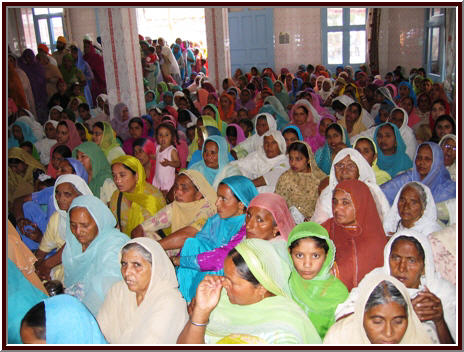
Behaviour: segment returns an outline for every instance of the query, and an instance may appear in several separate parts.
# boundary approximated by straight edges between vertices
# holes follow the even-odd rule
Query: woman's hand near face
[[[211,275],[207,275],[198,286],[196,296],[195,303],[192,315],[192,321],[197,321],[193,318],[197,315],[201,318],[206,318],[203,316],[207,314],[208,318],[211,312],[216,306],[218,304],[222,287],[222,284],[225,278],[221,276]],[[204,323],[204,321],[200,321],[200,323]]]

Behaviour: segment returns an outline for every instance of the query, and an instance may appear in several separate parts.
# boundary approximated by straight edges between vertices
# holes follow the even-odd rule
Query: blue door
[[[256,66],[260,71],[266,67],[274,68],[274,40],[273,36],[274,32],[273,13],[273,8],[255,10],[251,10],[246,8],[239,12],[229,12],[228,17],[229,25],[230,47],[231,65],[232,75],[239,67],[244,73],[248,72],[252,66]]]

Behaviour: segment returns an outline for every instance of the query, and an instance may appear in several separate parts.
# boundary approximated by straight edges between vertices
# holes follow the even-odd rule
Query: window
[[[445,61],[445,9],[438,8],[427,9],[426,33],[425,34],[426,42],[425,49],[426,67],[427,75],[431,77],[433,80],[444,81]]]
[[[331,72],[335,71],[336,66],[343,65],[343,66],[350,65],[356,70],[360,64],[365,63],[366,57],[366,24],[367,12],[366,8],[322,8],[321,13],[322,37],[323,51],[322,55],[323,63]]]
[[[56,46],[56,41],[59,36],[64,36],[63,19],[63,8],[33,8],[34,25],[37,44],[45,43],[50,49],[50,53],[54,51]]]

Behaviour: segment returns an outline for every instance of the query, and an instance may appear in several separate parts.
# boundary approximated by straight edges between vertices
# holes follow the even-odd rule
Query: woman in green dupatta
[[[78,69],[71,54],[67,54],[63,56],[62,65],[59,67],[64,80],[69,87],[74,83],[77,82],[83,86],[87,85],[86,84],[86,80],[85,76],[82,71]]]
[[[330,273],[330,271],[334,263],[335,253],[336,250],[333,242],[329,237],[328,232],[320,225],[314,222],[306,222],[298,225],[292,230],[289,236],[287,244],[289,248],[289,255],[293,263],[292,274],[291,272],[289,283],[291,293],[294,300],[306,313],[322,339],[327,331],[335,322],[335,311],[338,305],[346,300],[349,294],[345,285],[337,278]]]
[[[284,84],[279,80],[278,80],[274,82],[274,84],[273,91],[275,96],[281,103],[286,110],[291,103],[291,101],[289,95],[286,89]]]
[[[107,158],[101,148],[95,142],[84,142],[75,148],[72,152],[72,156],[83,164],[88,174],[89,178],[88,185],[94,195],[102,200],[106,204],[108,203],[116,188],[112,178],[111,168],[107,159]]]
[[[220,116],[218,108],[213,104],[208,104],[203,108],[202,113],[202,117],[205,115],[211,116],[216,122],[217,126],[216,126],[220,131],[222,135],[222,136],[226,137],[226,130],[228,126],[228,124],[221,119]]]
[[[206,276],[198,287],[192,314],[190,319],[178,339],[177,343],[214,344],[321,344],[321,339],[310,320],[291,298],[288,286],[288,280],[289,272],[271,243],[261,239],[245,239],[230,252],[224,263],[225,276]]]
[[[161,82],[157,84],[157,88],[155,94],[155,99],[157,104],[161,103],[161,98],[162,94],[169,91],[169,89],[168,85],[164,82]]]

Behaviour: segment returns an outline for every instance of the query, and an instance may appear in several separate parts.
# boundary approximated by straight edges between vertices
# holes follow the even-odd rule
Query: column
[[[141,64],[141,59],[136,18],[136,8],[99,8],[99,17],[100,31],[102,42],[107,90],[111,114],[115,105],[120,102],[124,102],[127,105],[132,116],[140,116],[146,113],[144,95],[143,76]]]
[[[205,16],[207,39],[208,61],[208,66],[209,70],[208,74],[210,81],[218,90],[222,90],[222,80],[227,77],[231,77],[230,44],[228,22],[228,8],[205,8]]]

